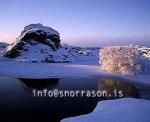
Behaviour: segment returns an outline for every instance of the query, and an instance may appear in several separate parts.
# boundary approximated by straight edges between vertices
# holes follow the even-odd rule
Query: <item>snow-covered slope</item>
[[[85,65],[66,63],[31,63],[27,63],[15,61],[10,61],[10,60],[8,61],[0,61],[0,75],[3,76],[7,76],[21,78],[41,79],[44,78],[88,78],[99,77],[103,76],[121,78],[129,80],[133,82],[135,82],[145,84],[150,84],[149,79],[150,79],[150,75],[149,74],[139,75],[119,75],[106,72],[100,69],[100,66],[93,65],[87,64],[89,65]]]
[[[58,63],[70,62],[71,60],[71,56],[65,48],[61,47],[55,51],[47,45],[41,43],[37,44],[36,44],[33,46],[32,44],[37,42],[34,41],[34,39],[31,44],[26,44],[26,47],[23,48],[27,51],[22,51],[20,56],[18,56],[14,59],[13,60],[24,62],[40,62],[51,63],[55,63],[53,62],[57,63],[60,62]]]
[[[87,65],[90,61],[91,64],[95,64],[95,62],[98,62],[98,48],[85,48],[70,46],[66,44],[62,44],[60,43],[61,41],[59,36],[60,34],[52,28],[44,26],[40,24],[29,24],[31,25],[27,25],[21,33],[21,35],[16,39],[18,40],[14,41],[11,45],[9,45],[5,51],[4,55],[5,59],[10,60],[14,60],[24,62],[36,62],[55,63],[62,63],[66,62],[81,63],[81,65],[83,60]]]
[[[9,44],[2,42],[0,42],[0,51],[3,51],[6,47],[7,49],[7,47]]]
[[[2,58],[4,59],[12,61],[29,62],[36,62],[41,63],[39,62],[52,63],[64,63],[69,62],[75,64],[88,64],[99,65],[99,54],[98,56],[99,49],[97,48],[85,48],[70,46],[66,44],[61,44],[61,46],[55,51],[47,45],[41,43],[37,44],[36,43],[33,39],[30,43],[26,43],[24,47],[23,51],[21,51],[21,55],[16,57],[17,58]],[[8,46],[7,50],[11,50]]]
[[[69,62],[74,64],[95,65],[99,65],[99,49],[101,48],[85,48],[70,46],[66,44],[62,44],[60,38],[60,33],[50,27],[44,26],[41,24],[30,24],[25,27],[16,41],[15,41],[6,48],[4,53],[4,47],[6,47],[7,46],[3,46],[3,48],[0,47],[1,54],[2,56],[2,49],[4,58],[1,56],[1,59],[12,60],[24,62],[36,62],[55,63],[60,63]],[[143,56],[147,57],[148,59],[150,56],[150,48],[148,48],[140,46],[136,46],[139,51],[142,52]]]
[[[25,27],[21,34],[15,42],[10,45],[5,49],[6,46],[2,46],[5,47],[0,49],[5,51],[4,53],[0,53],[0,75],[10,76],[15,77],[37,78],[54,77],[61,77],[59,78],[66,77],[87,77],[92,76],[109,75],[113,75],[115,74],[104,72],[104,71],[100,69],[99,58],[99,49],[101,48],[86,48],[80,47],[70,46],[66,44],[62,44],[59,36],[60,34],[52,28],[44,26],[40,24],[32,24]],[[148,61],[150,62],[150,48],[143,47],[141,46],[137,46],[137,49],[141,51],[142,55],[147,58]],[[54,64],[54,65],[51,63],[68,63],[66,64]],[[146,66],[149,67],[149,63],[147,63]],[[40,68],[43,72],[39,72]],[[146,79],[150,78],[148,77],[146,76]],[[34,62],[35,64],[31,63]],[[118,76],[120,75],[115,75]],[[125,76],[120,76],[123,77]],[[145,75],[144,78],[145,80]],[[129,77],[132,78],[134,77]],[[147,79],[146,82],[147,84]]]
[[[0,58],[1,58],[3,54],[5,49],[7,48],[9,44],[2,42],[0,42]]]
[[[128,98],[121,98],[123,99],[112,100],[108,100],[99,102],[96,107],[94,111],[91,113],[86,115],[82,115],[77,117],[73,117],[62,120],[61,122],[149,122],[150,120],[150,115],[149,117],[150,109],[150,101],[140,99]]]
[[[59,33],[53,29],[49,27],[44,26],[40,24],[29,24],[31,25],[27,25],[21,33],[21,34],[17,39],[15,42],[8,46],[4,55],[6,57],[23,61],[44,62],[65,62],[70,61],[69,56],[69,55],[65,49],[61,44],[60,41]]]

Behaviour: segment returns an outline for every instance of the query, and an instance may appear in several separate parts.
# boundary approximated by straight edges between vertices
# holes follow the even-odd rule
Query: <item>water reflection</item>
[[[98,84],[98,90],[102,91],[106,91],[108,95],[106,96],[102,96],[104,100],[105,99],[109,99],[118,98],[127,97],[140,98],[139,91],[135,86],[120,79],[106,78],[100,78],[102,79],[97,79]],[[41,90],[44,89],[49,89],[47,90],[56,89],[63,89],[58,85],[59,83],[59,79],[62,83],[64,80],[56,78],[46,79],[28,79],[20,78],[18,79],[21,84],[21,85],[24,89],[30,91],[31,93],[33,89]],[[76,83],[77,84],[80,84],[75,80],[77,79],[70,79],[71,83],[66,89],[62,88],[65,90],[70,90],[68,89],[72,88],[72,90],[78,90],[74,87]],[[93,81],[90,79],[86,79],[82,79],[83,82],[88,81],[86,85],[89,86],[89,87],[84,87],[83,85],[83,89],[79,89],[82,90],[88,90],[88,89],[90,86],[91,87],[90,90],[95,90],[97,89],[95,85],[95,87],[93,87],[90,85],[89,84],[89,80],[90,80],[91,83]],[[63,86],[68,85],[68,83],[66,82],[64,82]],[[94,85],[94,82],[93,83]]]
[[[10,121],[21,122],[26,121],[24,122],[31,121],[43,121],[58,122],[62,119],[68,117],[75,116],[83,114],[87,114],[94,110],[94,109],[99,101],[106,99],[114,99],[114,97],[112,93],[114,89],[123,91],[124,95],[123,97],[139,97],[139,91],[141,92],[142,89],[144,95],[148,96],[148,98],[150,98],[149,94],[150,92],[145,91],[145,87],[144,86],[140,84],[137,90],[136,86],[130,84],[125,82],[124,80],[120,79],[102,77],[96,78],[81,78],[77,79],[73,78],[61,79],[27,79],[1,78],[0,76],[0,93],[1,97],[0,104],[1,107],[0,112],[1,116],[3,113],[6,117],[5,116],[5,121]],[[112,96],[113,97],[105,98],[100,98],[82,97],[64,98],[66,97],[60,98],[55,98],[43,97],[41,98],[33,97],[33,93],[32,90],[34,89],[40,90],[44,89],[48,89],[73,90],[107,90]],[[143,98],[143,97],[140,93],[140,97]],[[150,89],[147,90],[150,91]]]
[[[98,84],[98,90],[103,91],[107,91],[107,95],[108,94],[110,95],[105,96],[110,99],[112,98],[116,98],[129,97],[138,98],[140,97],[139,92],[139,90],[134,86],[133,85],[126,82],[124,82],[121,80],[105,79],[103,79],[99,81]]]
[[[56,88],[59,82],[59,78],[44,79],[30,79],[20,78],[18,79],[21,84],[21,85],[25,90],[32,91],[34,89],[40,90],[44,89],[48,87],[48,89],[52,89]]]

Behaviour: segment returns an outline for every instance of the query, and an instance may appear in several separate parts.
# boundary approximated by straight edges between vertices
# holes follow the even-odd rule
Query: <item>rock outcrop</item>
[[[55,30],[50,27],[44,26],[41,24],[31,24],[27,26],[26,26],[21,33],[21,35],[17,38],[18,39],[9,46],[7,48],[5,52],[4,56],[10,58],[16,58],[19,60],[25,61],[25,60],[33,62],[67,62],[70,60],[68,51],[63,47],[61,46],[59,33]]]

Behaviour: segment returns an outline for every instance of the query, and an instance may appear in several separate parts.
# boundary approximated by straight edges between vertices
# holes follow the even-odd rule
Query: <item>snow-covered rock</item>
[[[72,58],[68,51],[69,50],[64,49],[66,48],[61,47],[55,51],[47,45],[39,43],[40,44],[35,44],[34,46],[30,44],[26,44],[26,45],[28,49],[28,50],[22,52],[21,55],[21,56],[16,57],[15,60],[23,62],[38,62],[53,63],[60,63],[69,62],[73,59],[70,58]],[[35,43],[37,42],[33,41],[31,42]]]
[[[44,26],[40,24],[31,24],[27,26],[26,26],[19,37],[18,36],[17,40],[7,47],[6,51],[4,55],[6,57],[14,59],[19,61],[32,62],[68,62],[72,59],[71,58],[67,50],[62,46],[61,45],[60,41],[59,33],[53,29],[49,27]]]
[[[150,48],[142,46],[136,45],[136,47],[141,53],[142,51],[143,56],[147,58],[150,58]]]
[[[9,44],[2,42],[0,42],[0,51],[3,51],[6,47],[7,49],[7,47]]]
[[[79,63],[84,61],[87,62],[86,65],[89,61],[87,60],[93,61],[89,63],[92,63],[98,60],[98,54],[95,58],[95,53],[93,53],[95,50],[98,51],[98,49],[89,49],[78,47],[70,46],[66,44],[61,44],[59,35],[61,35],[58,32],[53,29],[49,27],[44,26],[40,24],[30,24],[25,27],[21,33],[21,34],[17,39],[16,41],[15,41],[7,47],[6,51],[5,49],[4,57],[8,58],[7,60],[11,59],[12,60],[20,61],[25,62],[37,62],[56,63],[73,62],[77,62]],[[97,59],[96,60],[92,60],[94,59]]]
[[[67,118],[61,121],[62,122],[149,122],[150,120],[150,115],[149,117],[150,109],[150,101],[146,100],[130,98],[122,98],[120,99],[114,100],[110,100],[100,101],[97,105],[93,112],[89,114],[85,115],[83,115],[75,117]]]
[[[114,46],[106,47],[100,50],[100,59],[101,67],[102,69],[107,71],[110,72],[122,74],[135,74],[141,72],[145,72],[147,68],[147,66],[145,66],[145,62],[147,65],[147,61],[149,64],[149,60],[144,57],[142,52],[135,46],[131,45],[127,46]]]
[[[41,30],[42,32],[46,32],[48,36],[49,35],[59,35],[59,33],[55,30],[50,27],[44,26],[42,24],[38,23],[39,24],[33,24],[27,25],[21,33],[21,35],[22,35],[27,32],[31,32],[29,33],[33,32],[31,33],[36,32],[38,31],[36,30]]]
[[[0,59],[3,54],[6,48],[7,48],[9,44],[2,42],[0,42]]]

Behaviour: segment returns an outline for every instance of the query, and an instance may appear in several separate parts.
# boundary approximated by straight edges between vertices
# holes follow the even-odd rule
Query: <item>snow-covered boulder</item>
[[[145,58],[142,53],[142,52],[138,50],[136,46],[130,45],[128,46],[114,46],[106,47],[100,50],[100,58],[101,68],[106,71],[115,73],[124,74],[135,74],[141,72],[143,72],[145,67],[144,62],[145,62]]]
[[[44,26],[41,24],[29,24],[31,25],[27,25],[21,33],[21,34],[18,39],[19,40],[27,41],[32,39],[37,41],[38,42],[49,44],[50,43],[49,41],[53,42],[54,46],[53,44],[54,48],[59,48],[60,44],[60,40],[59,33],[55,30],[50,27]]]
[[[97,105],[94,111],[89,114],[85,115],[83,115],[75,117],[67,118],[61,121],[62,122],[149,122],[150,120],[150,115],[149,117],[150,109],[150,101],[146,100],[130,98],[122,98],[120,99],[114,100],[110,100],[100,101]]]
[[[16,59],[20,61],[33,62],[69,62],[70,60],[70,56],[67,50],[62,46],[61,46],[59,33],[55,30],[50,27],[44,26],[41,24],[31,24],[27,26],[26,26],[19,37],[18,36],[17,40],[7,47],[6,51],[4,55],[6,57]]]

